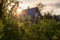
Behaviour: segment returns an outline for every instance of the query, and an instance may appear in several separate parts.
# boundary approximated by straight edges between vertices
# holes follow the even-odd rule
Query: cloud
[[[55,7],[60,8],[60,0],[41,0],[40,2],[46,5],[57,6]],[[37,2],[37,1],[36,0],[36,2]]]
[[[57,3],[53,6],[57,6],[55,7],[60,8],[60,3]]]
[[[21,1],[25,3],[36,4],[40,3],[41,1],[41,3],[46,5],[57,6],[55,7],[60,8],[60,0],[18,0]]]
[[[57,6],[55,7],[60,8],[60,0],[36,0],[33,2],[37,3],[41,2],[41,3],[46,5]]]

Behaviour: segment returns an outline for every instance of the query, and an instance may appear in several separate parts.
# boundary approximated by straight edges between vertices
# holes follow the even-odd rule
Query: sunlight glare
[[[23,9],[18,8],[17,11],[18,14],[21,14],[22,10]]]

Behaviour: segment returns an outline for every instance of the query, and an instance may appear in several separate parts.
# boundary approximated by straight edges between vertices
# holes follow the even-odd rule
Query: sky
[[[55,9],[54,12],[55,12],[60,15],[60,0],[18,0],[18,1],[22,1],[23,3],[29,4],[30,7],[32,7],[36,5],[41,2],[43,4],[48,6],[51,6],[51,9],[50,10],[52,9],[52,7],[55,7]],[[46,9],[45,11],[50,9],[49,8],[47,9],[47,7],[44,8],[43,10]],[[56,11],[55,11],[56,10]]]
[[[42,4],[55,6],[58,7],[60,7],[60,0],[19,0],[17,1],[21,1],[25,3],[33,4],[37,4],[41,2]]]

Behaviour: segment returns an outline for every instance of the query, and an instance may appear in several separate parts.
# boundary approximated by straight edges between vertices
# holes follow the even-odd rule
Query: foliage
[[[18,34],[21,36],[21,40],[59,40],[60,38],[59,39],[60,35],[59,37],[60,31],[60,21],[56,21],[56,20],[52,18],[53,19],[49,19],[43,18],[42,20],[41,18],[37,24],[33,23],[34,24],[27,24],[29,23],[25,24],[23,21],[23,25],[20,26],[20,27],[22,30],[23,31]],[[28,26],[27,27],[27,25],[28,25]],[[20,29],[20,31],[21,31],[21,30]]]

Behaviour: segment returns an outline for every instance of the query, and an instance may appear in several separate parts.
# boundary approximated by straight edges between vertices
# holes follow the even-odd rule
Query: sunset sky
[[[41,2],[42,4],[55,6],[58,7],[60,7],[60,0],[19,0],[17,1],[21,1],[25,3],[33,4],[37,4]]]
[[[60,0],[19,0],[17,1],[22,1],[22,2],[27,4],[28,6],[33,7],[39,3],[41,2],[43,4],[49,6],[51,6],[51,10],[50,8],[51,11],[52,7],[55,8],[54,12],[58,14],[60,14]],[[44,7],[45,11],[50,9],[46,7],[45,8]]]

